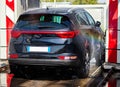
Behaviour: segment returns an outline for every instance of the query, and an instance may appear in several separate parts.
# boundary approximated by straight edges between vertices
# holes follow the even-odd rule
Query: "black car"
[[[11,72],[12,73],[20,72],[21,66],[30,66],[49,67],[53,67],[57,69],[68,67],[65,69],[70,69],[76,72],[76,75],[84,77],[88,76],[89,72],[90,64],[90,60],[95,57],[97,62],[96,63],[98,66],[102,64],[103,60],[104,60],[102,56],[104,55],[104,34],[100,27],[100,22],[95,22],[91,15],[86,11],[82,8],[49,8],[43,9],[37,8],[39,9],[35,9],[27,11],[20,15],[11,33],[11,37],[9,49],[9,61]]]

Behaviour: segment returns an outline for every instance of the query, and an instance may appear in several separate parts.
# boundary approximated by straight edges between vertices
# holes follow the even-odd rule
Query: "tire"
[[[100,48],[97,52],[95,56],[96,62],[96,66],[101,66],[105,61],[105,48],[101,45],[100,44]]]
[[[90,70],[90,54],[88,50],[86,50],[84,57],[83,63],[82,64],[82,68],[81,69],[77,69],[77,76],[80,77],[84,78],[88,77]]]
[[[11,65],[10,63],[10,73],[14,73],[13,74],[17,72],[18,70],[17,66]]]
[[[21,70],[22,72],[21,67],[22,66],[14,65],[10,65],[10,73],[11,73],[18,77],[21,76],[22,76]]]
[[[101,51],[99,55],[98,52],[95,57],[96,61],[96,66],[98,66],[98,67],[102,65],[101,56]]]

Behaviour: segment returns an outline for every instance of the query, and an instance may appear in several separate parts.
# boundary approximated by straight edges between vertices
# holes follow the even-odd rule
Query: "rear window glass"
[[[71,24],[70,20],[65,16],[61,15],[57,15],[47,14],[48,15],[44,14],[43,15],[37,14],[33,14],[29,15],[24,15],[20,16],[16,24],[15,25],[14,29],[24,30],[28,30],[26,29],[30,30],[34,29],[32,30],[38,29],[36,30],[41,29],[57,29],[70,28]]]

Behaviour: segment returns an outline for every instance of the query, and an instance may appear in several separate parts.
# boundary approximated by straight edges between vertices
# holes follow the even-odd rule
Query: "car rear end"
[[[72,24],[68,18],[68,17],[63,15],[47,14],[26,14],[20,16],[14,28],[11,33],[11,38],[9,50],[9,63],[11,68],[16,67],[19,65],[25,65],[44,66],[50,66],[54,67],[59,66],[66,66],[68,67],[79,66],[79,60],[78,56],[79,56],[76,52],[77,47],[75,45],[73,39],[78,36],[78,31],[74,30],[73,31]],[[61,19],[65,18],[69,20],[67,21],[70,23],[64,24],[62,23],[65,22],[65,19],[64,21]]]

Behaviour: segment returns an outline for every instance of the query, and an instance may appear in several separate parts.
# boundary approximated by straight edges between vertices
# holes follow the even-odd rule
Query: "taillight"
[[[61,60],[72,60],[77,59],[77,56],[59,56],[57,57]]]
[[[58,32],[56,33],[58,37],[63,38],[71,38],[75,37],[76,33],[73,31],[66,31],[64,32]]]
[[[21,35],[21,31],[17,30],[12,30],[11,33],[11,37],[16,38],[17,38]]]
[[[18,54],[11,54],[10,53],[9,58],[18,58]]]
[[[22,34],[52,34],[56,35],[61,38],[73,38],[80,32],[76,31],[24,31],[16,30],[12,30],[11,35],[13,38],[17,38]]]

